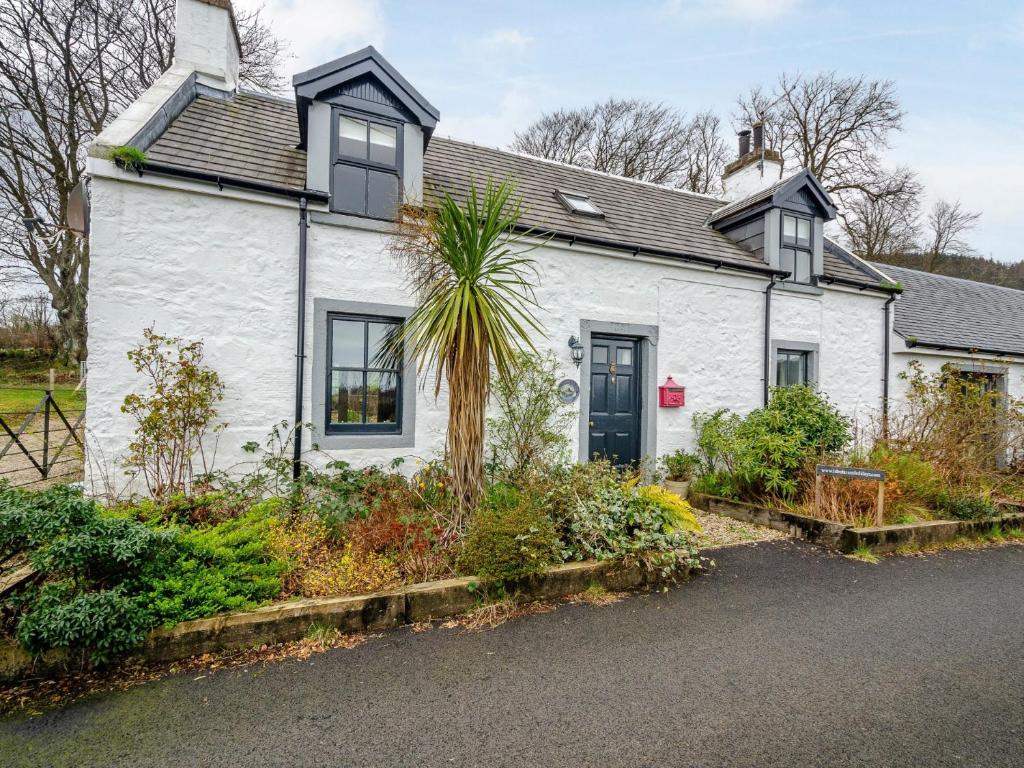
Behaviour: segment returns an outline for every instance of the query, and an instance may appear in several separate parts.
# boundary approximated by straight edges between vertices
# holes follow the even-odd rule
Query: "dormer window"
[[[782,240],[779,255],[781,269],[791,273],[786,281],[808,284],[812,282],[813,267],[812,220],[805,217],[784,213],[782,217]]]
[[[399,170],[401,166],[400,123],[374,118],[368,118],[335,110],[335,153],[332,181],[332,210],[380,219],[392,219],[400,202]]]
[[[587,195],[578,193],[558,191],[557,195],[559,199],[569,212],[585,216],[599,218],[603,218],[604,214],[596,204]]]

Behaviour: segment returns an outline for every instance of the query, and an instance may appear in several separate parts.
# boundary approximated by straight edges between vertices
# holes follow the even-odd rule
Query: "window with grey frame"
[[[811,358],[812,352],[804,350],[796,350],[778,349],[776,353],[776,375],[775,386],[780,387],[786,387],[796,385],[806,385],[813,382]]]
[[[327,393],[325,428],[326,434],[349,434],[356,433],[379,434],[399,433],[401,429],[402,407],[402,367],[401,355],[396,362],[382,352],[382,344],[400,325],[402,319],[352,314],[328,314],[326,383]]]
[[[790,273],[786,281],[805,284],[811,284],[813,280],[813,220],[806,217],[783,212],[780,254],[780,268]]]
[[[382,119],[336,110],[331,208],[335,211],[382,219],[393,219],[399,202],[401,185],[399,180],[401,160],[400,124]]]

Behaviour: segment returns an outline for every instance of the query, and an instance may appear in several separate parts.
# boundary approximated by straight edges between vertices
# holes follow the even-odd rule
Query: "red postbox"
[[[659,406],[672,408],[677,407],[683,407],[685,404],[685,387],[678,385],[670,375],[666,380],[664,384],[659,386]]]

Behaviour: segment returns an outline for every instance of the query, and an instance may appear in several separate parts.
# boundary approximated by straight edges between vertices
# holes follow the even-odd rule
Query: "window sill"
[[[819,296],[824,294],[824,289],[817,285],[812,284],[800,283],[785,281],[780,281],[776,283],[776,288],[788,292]]]
[[[323,434],[318,430],[314,428],[311,441],[321,450],[380,449],[387,448],[407,448],[415,446],[414,436],[412,428],[401,433],[360,433],[356,432],[345,434],[334,433],[330,434]]]
[[[389,234],[396,233],[396,225],[393,220],[377,219],[364,216],[334,212],[328,212],[310,211],[310,219],[313,223],[333,226],[346,227]]]

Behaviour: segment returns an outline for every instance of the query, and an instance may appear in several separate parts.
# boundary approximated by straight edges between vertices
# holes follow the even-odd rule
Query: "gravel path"
[[[393,631],[355,648],[267,666],[174,677],[123,692],[100,695],[33,719],[21,716],[0,723],[0,764],[7,766],[692,766],[1019,766],[1024,764],[1024,667],[1024,546],[860,563],[792,540],[718,550],[716,571],[667,592],[633,596],[608,606],[568,605],[481,632],[438,628],[427,632]]]

